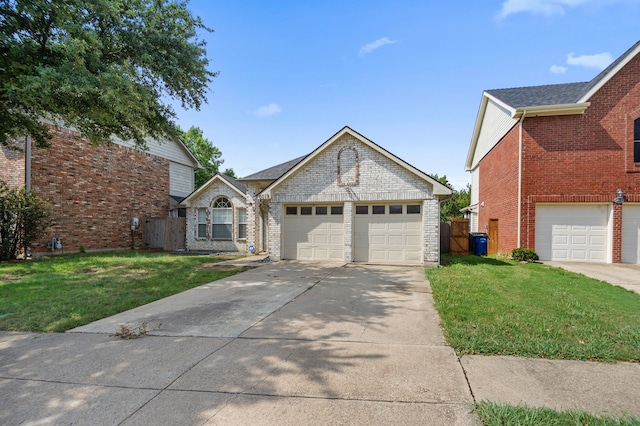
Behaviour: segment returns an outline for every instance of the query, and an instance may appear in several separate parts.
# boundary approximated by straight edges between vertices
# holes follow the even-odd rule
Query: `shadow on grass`
[[[441,259],[441,263],[443,266],[458,265],[482,265],[505,266],[515,266],[516,262],[510,260],[504,259],[498,259],[494,257],[469,255],[467,256],[452,256],[443,254]]]

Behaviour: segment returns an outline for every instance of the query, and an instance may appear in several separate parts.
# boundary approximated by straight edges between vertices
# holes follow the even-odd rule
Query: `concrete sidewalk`
[[[504,357],[463,356],[460,360],[445,343],[429,287],[421,268],[275,262],[63,334],[0,333],[0,424],[102,424],[106,425],[245,424],[336,424],[477,425],[481,423],[473,411],[474,400],[587,411],[596,414],[632,415],[640,419],[640,363],[613,364]],[[163,321],[163,327],[144,338],[129,341],[108,337],[122,321],[135,325],[142,321]]]

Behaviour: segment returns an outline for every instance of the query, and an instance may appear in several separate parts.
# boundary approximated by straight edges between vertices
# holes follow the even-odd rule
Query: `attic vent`
[[[337,162],[338,166],[337,171],[337,182],[339,186],[357,186],[359,182],[359,158],[357,150],[352,147],[344,147],[338,153]]]

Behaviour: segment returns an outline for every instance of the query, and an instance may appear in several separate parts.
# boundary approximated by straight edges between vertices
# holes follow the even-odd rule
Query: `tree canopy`
[[[440,222],[447,222],[452,219],[450,218],[463,217],[463,214],[460,210],[470,205],[471,185],[468,183],[465,188],[458,190],[454,190],[452,196],[441,204],[440,217]],[[440,177],[436,174],[431,176],[435,178],[435,179],[444,184],[451,186],[447,179],[446,174]]]
[[[95,144],[108,141],[112,135],[144,147],[146,137],[179,137],[174,124],[175,112],[166,100],[179,101],[183,108],[199,108],[206,99],[207,84],[218,74],[209,70],[204,41],[198,38],[198,31],[212,31],[188,11],[186,1],[149,0],[0,0],[0,145],[7,145],[10,138],[30,134],[39,146],[46,146],[50,136],[43,120],[75,128]]]
[[[212,177],[219,172],[219,169],[223,162],[221,151],[211,143],[208,139],[203,136],[203,131],[198,127],[193,126],[186,131],[181,131],[181,139],[194,156],[203,167],[203,169],[197,170],[195,174],[195,189],[199,188]],[[228,168],[222,173],[228,176],[236,177],[233,169]]]

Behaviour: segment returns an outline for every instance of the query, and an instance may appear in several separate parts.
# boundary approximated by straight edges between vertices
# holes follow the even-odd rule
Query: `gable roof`
[[[452,194],[452,189],[448,186],[441,183],[432,177],[421,171],[373,142],[347,126],[345,126],[339,131],[308,155],[290,161],[279,165],[292,164],[288,169],[262,191],[261,194],[265,194],[278,187],[281,183],[298,170],[312,161],[330,145],[344,135],[348,134],[394,162],[432,184],[434,195],[448,195]]]
[[[513,124],[523,117],[581,114],[590,106],[589,99],[621,69],[640,52],[640,40],[630,48],[589,82],[583,82],[512,88],[485,90],[483,94],[471,141],[466,163],[466,170],[472,170],[475,154],[488,105],[493,103],[510,115]],[[498,143],[512,127],[504,128],[492,135],[494,145]]]
[[[263,170],[250,175],[240,179],[243,181],[256,181],[275,180],[281,176],[305,158],[307,155],[302,156]]]
[[[180,205],[188,205],[192,200],[196,198],[208,188],[216,182],[220,182],[226,185],[243,197],[247,197],[246,196],[247,187],[235,179],[231,177],[218,173],[210,179],[201,186],[186,197],[181,201]]]

